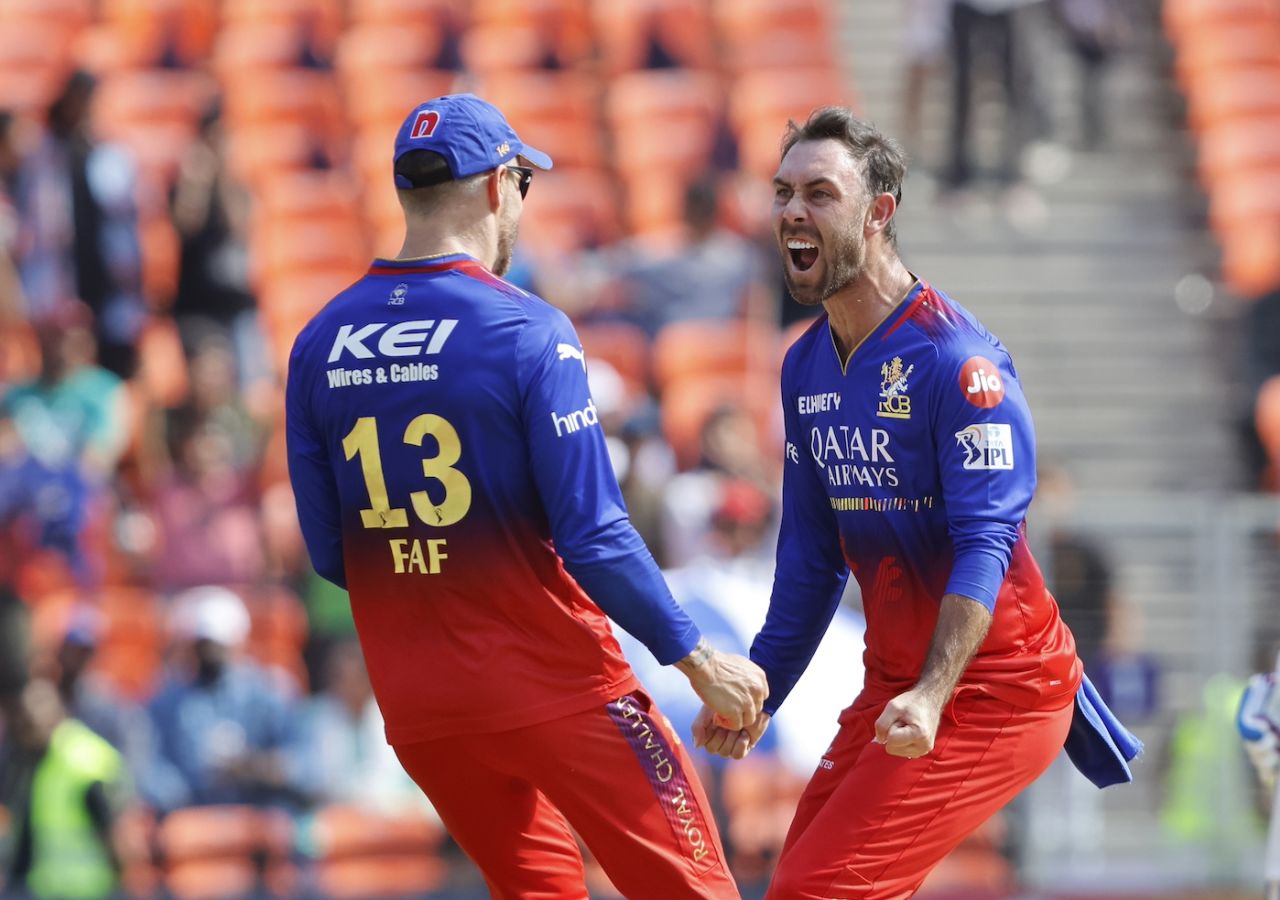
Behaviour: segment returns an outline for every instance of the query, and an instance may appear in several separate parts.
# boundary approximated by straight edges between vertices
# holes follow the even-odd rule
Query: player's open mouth
[[[807,271],[816,263],[819,253],[817,246],[811,242],[796,238],[791,238],[786,241],[787,250],[793,267],[798,271]]]

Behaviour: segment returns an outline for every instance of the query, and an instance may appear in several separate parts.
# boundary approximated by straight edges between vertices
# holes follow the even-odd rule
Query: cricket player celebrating
[[[756,719],[767,691],[763,673],[747,659],[715,652],[673,600],[652,558],[627,518],[588,385],[581,344],[565,315],[504,280],[534,167],[551,168],[548,156],[522,143],[495,106],[464,93],[426,101],[406,118],[395,143],[395,179],[408,228],[399,258],[375,261],[367,275],[333,299],[299,334],[290,360],[286,401],[289,465],[303,532],[317,572],[350,591],[354,617],[391,745],[498,898],[587,898],[573,827],[628,898],[737,898],[708,803],[683,746],[636,680],[612,634],[605,613],[644,643],[661,663],[680,667],[700,696],[736,730]]]
[[[833,615],[850,571],[861,587],[867,625],[864,690],[839,717],[839,730],[798,804],[768,898],[905,898],[915,892],[931,869],[968,834],[1042,773],[1067,742],[1075,760],[1099,785],[1130,779],[1126,763],[1141,747],[1107,712],[1084,678],[1071,636],[1028,549],[1022,525],[1036,482],[1032,421],[1007,351],[965,309],[906,269],[896,254],[893,222],[906,165],[898,146],[843,108],[823,108],[802,127],[791,124],[774,184],[773,224],[791,294],[799,302],[827,310],[788,352],[781,372],[786,445],[782,521],[771,606],[750,653],[769,675],[770,695],[760,718],[738,732],[716,725],[705,708],[695,725],[695,737],[713,752],[741,758],[754,744],[807,665]]]

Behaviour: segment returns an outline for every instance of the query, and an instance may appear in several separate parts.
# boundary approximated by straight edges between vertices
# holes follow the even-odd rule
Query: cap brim
[[[553,168],[553,162],[550,156],[543,152],[527,145],[523,145],[518,155],[523,157],[540,169],[545,170],[549,170]]]

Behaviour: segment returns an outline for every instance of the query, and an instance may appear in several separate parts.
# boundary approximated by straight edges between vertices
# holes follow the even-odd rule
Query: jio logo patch
[[[999,405],[1005,397],[1004,385],[996,364],[983,356],[973,356],[966,361],[961,370],[959,380],[959,386],[966,400],[974,406],[983,409],[990,409]]]

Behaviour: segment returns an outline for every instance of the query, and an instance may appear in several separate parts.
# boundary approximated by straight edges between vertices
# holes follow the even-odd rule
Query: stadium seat
[[[1179,84],[1184,91],[1192,90],[1202,76],[1239,67],[1268,66],[1280,66],[1280,16],[1276,22],[1214,24],[1199,28],[1185,36],[1177,47],[1175,66]]]
[[[254,281],[284,280],[322,268],[344,270],[356,276],[368,265],[369,257],[362,222],[354,215],[308,219],[289,219],[279,222],[268,220],[255,223],[252,239],[250,260]]]
[[[94,661],[94,669],[125,696],[139,702],[149,698],[156,685],[162,665],[166,636],[161,627],[161,608],[159,595],[149,589],[126,586],[112,587],[103,587],[98,599],[98,606],[105,619],[105,632]]]
[[[695,376],[711,375],[742,378],[752,374],[776,374],[776,349],[778,338],[776,331],[768,325],[744,321],[692,320],[668,324],[656,336],[653,347],[653,372],[656,385],[661,391],[677,380]]]
[[[525,204],[521,228],[521,243],[536,253],[555,255],[606,246],[614,241],[620,234],[615,180],[602,170],[583,169],[562,171],[558,168],[550,172],[540,173],[534,178],[536,183]]]
[[[17,320],[0,322],[0,383],[13,384],[23,382],[36,376],[39,370],[41,358],[39,344],[34,331],[26,320]]]
[[[316,880],[322,892],[332,898],[392,897],[420,895],[438,887],[447,873],[447,866],[435,855],[444,833],[438,824],[422,814],[381,815],[351,806],[333,805],[320,809],[315,816],[313,832],[318,854]]]
[[[1205,130],[1200,136],[1198,147],[1199,151],[1198,168],[1201,180],[1210,191],[1221,179],[1234,177],[1247,168],[1268,168],[1280,166],[1280,115],[1223,122]]]
[[[265,69],[289,69],[299,66],[306,57],[309,38],[305,30],[290,22],[232,23],[222,29],[215,44],[212,61],[213,69],[222,80],[234,79],[238,75]]]
[[[143,328],[138,343],[138,371],[135,378],[141,387],[148,402],[164,409],[175,409],[187,399],[189,392],[189,375],[181,341],[175,324],[168,318],[152,317]]]
[[[264,125],[238,129],[229,135],[228,163],[232,175],[254,190],[283,173],[301,171],[313,168],[318,157],[328,157],[327,144],[304,125],[295,122],[277,125]]]
[[[730,99],[730,120],[739,140],[742,166],[750,172],[764,178],[771,178],[778,164],[780,142],[789,119],[802,123],[813,109],[826,105],[855,105],[852,95],[839,71],[823,68],[804,69],[760,70],[743,74],[733,83]]]
[[[1280,492],[1280,375],[1273,375],[1263,383],[1255,400],[1254,413],[1254,424],[1258,438],[1267,456],[1267,470],[1264,474],[1264,487],[1273,492]]]
[[[1277,60],[1274,66],[1237,67],[1202,73],[1194,85],[1187,92],[1188,105],[1187,112],[1188,123],[1193,130],[1199,131],[1230,120],[1280,115],[1280,45],[1276,45]]]
[[[131,67],[166,66],[195,66],[209,59],[218,25],[216,0],[103,0],[100,13],[101,27],[93,29],[90,46],[84,48],[91,68],[100,71]]]
[[[579,324],[576,329],[589,365],[592,358],[600,359],[609,363],[632,389],[646,392],[649,382],[649,339],[645,332],[637,326],[622,321]]]
[[[821,0],[718,0],[712,3],[712,17],[723,44],[726,60],[731,70],[743,73],[759,68],[811,68],[817,66],[836,68],[834,16],[829,3]]]
[[[304,126],[326,139],[344,131],[344,118],[337,84],[328,73],[299,69],[239,73],[224,81],[226,92],[226,114],[228,126],[233,130],[264,125],[297,124]]]
[[[348,15],[352,25],[373,24],[409,27],[420,26],[438,27],[440,22],[451,17],[458,21],[463,21],[472,5],[468,0],[348,0]]]
[[[1167,0],[1161,5],[1165,29],[1176,46],[1180,46],[1188,37],[1201,28],[1231,22],[1251,25],[1272,22],[1280,15],[1273,0]]]
[[[308,623],[306,610],[298,596],[281,585],[260,585],[240,591],[251,617],[251,629],[247,644],[249,654],[266,666],[282,672],[294,680],[299,691],[305,693],[307,686],[307,676],[302,654],[308,633]]]
[[[605,99],[605,114],[613,135],[614,161],[619,169],[629,173],[651,172],[656,169],[679,170],[687,179],[700,176],[710,164],[718,127],[724,108],[724,94],[718,76],[708,71],[657,70],[631,72],[615,77],[608,87]]]
[[[393,67],[383,68],[361,68],[342,70],[341,75],[347,115],[358,134],[382,143],[381,164],[390,172],[392,142],[397,130],[410,111],[425,100],[466,89],[470,86],[459,80],[459,73],[443,70],[416,69],[394,67],[397,58],[393,49],[389,55]]]
[[[410,24],[390,23],[367,23],[350,27],[342,34],[335,57],[335,66],[344,79],[355,76],[364,71],[409,70],[430,69],[439,55],[443,37],[441,30],[428,23],[414,22]]]
[[[90,0],[0,0],[0,21],[4,21],[6,28],[21,27],[19,23],[38,21],[52,24],[70,33],[74,33],[88,24],[92,19],[94,3]]]
[[[707,5],[701,0],[592,0],[591,13],[593,25],[599,46],[601,62],[606,73],[613,74],[639,69],[679,67],[697,69],[713,69],[718,63],[712,25]]]
[[[285,173],[263,184],[262,189],[255,194],[253,216],[255,223],[269,228],[282,229],[318,221],[343,221],[356,222],[360,215],[358,185],[351,175],[342,170],[303,170]]]
[[[1280,287],[1280,220],[1269,219],[1244,223],[1225,232],[1221,238],[1223,250],[1222,268],[1224,279],[1233,292],[1242,297],[1256,297]]]
[[[72,67],[67,48],[67,31],[58,24],[39,20],[21,20],[0,28],[0,108],[20,113],[40,115],[62,89]]]
[[[745,409],[755,422],[761,436],[771,444],[776,430],[774,422],[777,413],[777,375],[752,374],[731,376],[716,374],[681,378],[668,384],[661,394],[661,424],[664,435],[676,454],[677,462],[682,469],[690,468],[698,462],[702,428],[712,412],[723,405],[732,405]]]
[[[260,879],[270,868],[285,865],[292,846],[292,824],[287,814],[277,811],[265,811],[246,806],[206,806],[181,809],[171,812],[160,822],[156,840],[164,863],[166,889],[178,900],[211,900],[246,896],[253,893]]]
[[[1280,163],[1272,168],[1246,169],[1232,176],[1224,177],[1215,182],[1209,195],[1210,207],[1210,225],[1218,236],[1246,228],[1252,222],[1280,219]]]
[[[129,150],[143,177],[155,179],[162,204],[197,131],[200,117],[214,94],[215,86],[207,76],[198,72],[142,69],[114,72],[102,78],[94,97],[92,111],[94,132],[103,140],[120,144]]]
[[[551,155],[557,168],[571,167],[600,168],[604,163],[603,131],[599,117],[600,93],[596,80],[580,73],[559,71],[509,71],[489,74],[477,86],[477,92],[502,110],[510,123],[523,140]]]
[[[532,24],[502,22],[493,24],[473,25],[464,32],[461,43],[461,53],[466,69],[483,77],[489,73],[513,70],[534,70],[542,68],[550,60],[558,58],[554,35],[548,35]]]

